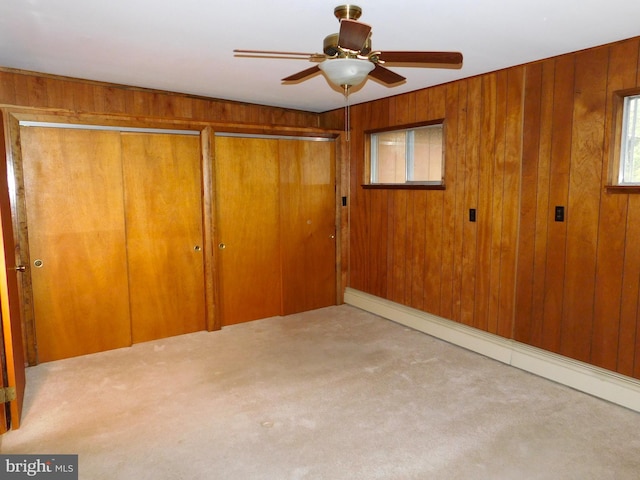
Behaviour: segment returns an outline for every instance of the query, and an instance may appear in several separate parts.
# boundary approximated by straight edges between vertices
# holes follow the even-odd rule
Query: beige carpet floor
[[[640,479],[640,415],[443,342],[349,306],[343,305],[285,317],[278,317],[232,326],[217,332],[203,332],[146,343],[128,348],[38,365],[27,370],[28,387],[22,428],[4,435],[0,447],[3,453],[78,454],[81,480],[274,479]]]

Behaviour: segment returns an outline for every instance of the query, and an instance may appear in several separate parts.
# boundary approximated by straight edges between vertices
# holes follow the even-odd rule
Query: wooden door
[[[4,130],[0,115],[0,235],[2,242],[0,246],[0,310],[2,326],[0,344],[0,354],[2,366],[0,373],[0,387],[7,387],[15,389],[15,396],[10,400],[8,409],[0,407],[0,434],[5,432],[9,428],[16,429],[20,426],[26,381],[25,374],[25,362],[20,313],[20,301],[17,275],[21,275],[16,268],[16,252],[14,238],[8,182],[4,135]]]
[[[8,196],[2,199],[0,210],[0,234],[2,238],[2,252],[0,252],[0,295],[3,342],[0,348],[4,347],[3,364],[3,371],[6,376],[6,385],[4,379],[0,380],[0,386],[11,388],[15,395],[11,395],[12,399],[9,403],[9,418],[6,418],[6,408],[0,408],[3,417],[0,423],[0,433],[4,433],[9,427],[13,429],[19,429],[26,382],[25,369],[25,360],[21,324],[19,292],[15,259],[15,251]],[[0,195],[5,196],[4,185],[2,185]],[[6,183],[4,175],[0,184]]]
[[[278,315],[281,311],[281,288],[279,214],[279,173],[277,140],[224,137],[216,137],[215,144],[216,191],[219,251],[218,250],[222,326]]]
[[[280,205],[282,257],[283,314],[291,314],[336,304],[336,275],[335,150],[334,143],[327,141],[279,140],[280,178]]]
[[[202,185],[200,142],[199,136],[170,134],[122,133],[122,153],[124,177],[132,336],[134,343],[205,330],[205,310],[202,214]]]
[[[36,336],[39,362],[43,362],[122,347],[130,344],[129,302],[123,209],[123,189],[119,132],[37,127],[22,127],[20,131],[23,163]]]

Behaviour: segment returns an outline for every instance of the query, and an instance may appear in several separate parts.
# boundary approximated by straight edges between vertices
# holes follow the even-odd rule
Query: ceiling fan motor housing
[[[347,19],[354,20],[358,20],[362,13],[362,9],[355,5],[350,5],[349,4],[345,5],[337,6],[334,10],[334,14],[338,20]]]

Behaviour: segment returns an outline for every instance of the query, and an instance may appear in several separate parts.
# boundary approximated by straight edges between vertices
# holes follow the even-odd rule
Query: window
[[[623,106],[621,135],[620,140],[620,150],[618,174],[618,185],[640,185],[640,95],[624,96]]]
[[[444,149],[443,122],[418,127],[399,130],[370,133],[370,185],[404,185],[408,186],[421,185],[443,185]]]

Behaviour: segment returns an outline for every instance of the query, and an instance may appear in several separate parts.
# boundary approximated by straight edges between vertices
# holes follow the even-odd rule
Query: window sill
[[[385,189],[400,190],[398,189],[407,190],[445,190],[446,188],[444,184],[431,184],[409,183],[404,184],[363,184],[361,185],[363,189]]]
[[[606,185],[605,188],[605,192],[611,194],[640,194],[640,185]]]

